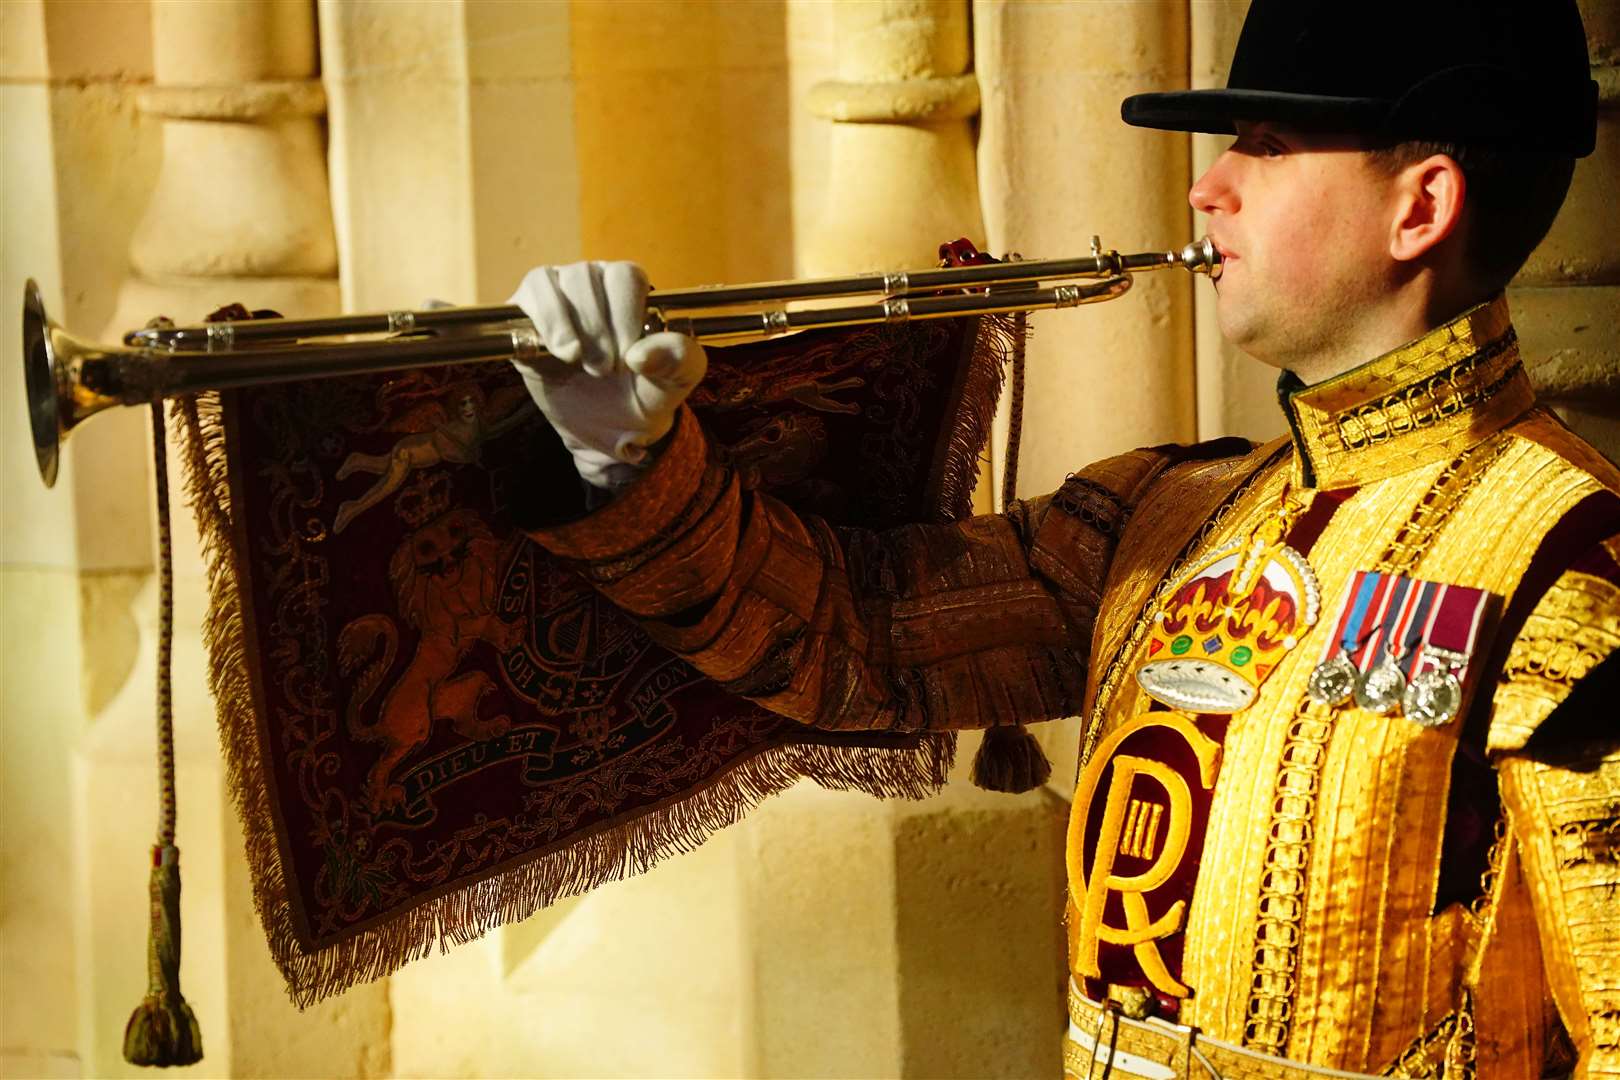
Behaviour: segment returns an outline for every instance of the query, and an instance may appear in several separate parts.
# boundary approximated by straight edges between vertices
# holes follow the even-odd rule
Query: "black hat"
[[[1592,152],[1595,141],[1597,86],[1590,78],[1584,29],[1574,0],[1253,0],[1235,51],[1226,88],[1135,95],[1122,102],[1122,117],[1129,125],[1233,135],[1235,121],[1273,121],[1294,127],[1395,139],[1421,139],[1547,151],[1582,157]]]

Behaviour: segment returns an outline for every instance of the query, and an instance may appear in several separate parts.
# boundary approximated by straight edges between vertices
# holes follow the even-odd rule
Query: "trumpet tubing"
[[[54,485],[62,440],[91,416],[116,406],[141,404],[186,394],[299,380],[506,359],[534,362],[547,355],[537,332],[519,308],[510,306],[448,308],[301,319],[259,319],[186,326],[152,325],[126,334],[122,345],[101,345],[76,338],[50,320],[34,281],[24,287],[23,356],[33,442],[41,477],[47,487]],[[1220,255],[1206,237],[1177,251],[1130,254],[1105,251],[1094,237],[1091,255],[1077,258],[1009,261],[990,264],[651,292],[645,331],[671,330],[709,341],[754,340],[802,330],[1068,307],[1114,299],[1129,290],[1134,273],[1172,267],[1219,277]],[[876,297],[863,303],[816,307],[787,307],[791,303],[870,295]],[[724,310],[766,304],[757,311]]]

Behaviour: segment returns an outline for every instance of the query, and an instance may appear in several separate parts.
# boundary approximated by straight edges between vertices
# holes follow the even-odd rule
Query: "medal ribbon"
[[[1411,589],[1411,579],[1396,575],[1384,575],[1389,584],[1384,593],[1384,601],[1376,631],[1366,643],[1360,656],[1355,658],[1358,667],[1365,671],[1370,670],[1384,652],[1391,651],[1388,644],[1396,638],[1408,610],[1407,603]]]
[[[1439,584],[1432,611],[1421,637],[1421,645],[1412,667],[1413,674],[1429,669],[1448,671],[1465,666],[1475,647],[1485,611],[1488,593],[1478,589]],[[1461,662],[1446,656],[1431,656],[1429,650],[1440,650],[1462,658]]]
[[[1358,571],[1352,584],[1350,601],[1346,603],[1324,658],[1325,660],[1339,650],[1348,656],[1354,656],[1365,642],[1364,627],[1367,623],[1369,613],[1378,604],[1384,575],[1374,572]]]
[[[1408,681],[1426,670],[1450,671],[1461,666],[1474,649],[1485,607],[1485,591],[1374,571],[1357,571],[1334,633],[1323,655],[1323,662],[1342,652],[1361,672],[1368,672],[1386,651],[1392,653]],[[1465,658],[1460,662],[1450,657],[1455,654]]]

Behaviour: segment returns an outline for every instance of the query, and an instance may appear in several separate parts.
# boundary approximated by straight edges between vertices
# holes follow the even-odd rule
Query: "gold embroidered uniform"
[[[1620,473],[1535,404],[1501,298],[1345,375],[1283,396],[1293,436],[1242,454],[1232,443],[1135,451],[1085,468],[1055,493],[973,521],[872,534],[800,517],[713,462],[698,424],[685,413],[661,459],[627,492],[586,519],[533,534],[646,624],[651,635],[733,689],[806,724],[845,729],[983,728],[1079,713],[1089,720],[1069,836],[1071,1017],[1064,1062],[1069,1074],[1295,1076],[1307,1073],[1539,1075],[1569,1039],[1583,1075],[1620,1071],[1620,705],[1593,700],[1594,672],[1620,644]],[[1480,592],[1479,634],[1453,666],[1461,702],[1444,722],[1317,698],[1311,685],[1359,572]],[[1177,587],[1226,547],[1241,555],[1262,536],[1283,539],[1307,561],[1317,594],[1244,610]],[[1149,695],[1137,672],[1176,655],[1249,702],[1234,712],[1175,709]],[[1221,632],[1169,634],[1164,611]]]

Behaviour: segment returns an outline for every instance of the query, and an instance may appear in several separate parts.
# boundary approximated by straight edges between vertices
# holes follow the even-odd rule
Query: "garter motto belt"
[[[1363,1078],[1369,1075],[1305,1064],[1258,1052],[1200,1034],[1194,1029],[1155,1018],[1136,1020],[1122,1014],[1117,1007],[1105,1007],[1086,998],[1071,984],[1069,994],[1069,1026],[1063,1042],[1064,1077],[1076,1080],[1242,1080],[1304,1080],[1308,1078]]]

